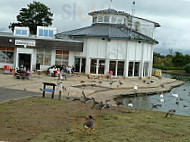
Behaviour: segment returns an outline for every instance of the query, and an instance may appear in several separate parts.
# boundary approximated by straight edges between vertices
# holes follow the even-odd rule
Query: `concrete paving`
[[[0,103],[7,102],[11,100],[15,100],[23,98],[33,97],[34,96],[39,96],[43,94],[40,93],[30,92],[22,90],[16,90],[12,89],[0,88]]]

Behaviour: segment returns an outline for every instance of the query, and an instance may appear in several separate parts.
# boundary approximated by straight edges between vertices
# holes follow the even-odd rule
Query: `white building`
[[[132,16],[122,11],[118,11],[111,9],[104,10],[89,13],[92,18],[92,25],[75,30],[58,33],[56,28],[42,27],[37,27],[37,35],[30,35],[29,28],[25,27],[15,27],[14,34],[0,33],[0,69],[5,65],[10,65],[11,68],[17,67],[23,65],[32,70],[36,69],[37,65],[40,65],[40,69],[45,70],[49,67],[55,65],[64,65],[75,66],[75,72],[100,75],[103,74],[108,74],[109,70],[113,71],[114,76],[135,77],[150,77],[152,72],[153,54],[153,46],[158,43],[154,38],[155,29],[160,26],[158,23],[142,18]]]
[[[90,26],[70,31],[63,32],[56,35],[56,38],[65,39],[82,40],[84,43],[83,52],[69,51],[69,65],[75,65],[75,71],[77,72],[89,74],[107,74],[111,69],[115,76],[136,77],[143,77],[147,76],[150,77],[152,72],[153,54],[153,46],[158,43],[154,38],[154,33],[156,28],[161,26],[157,23],[152,21],[137,17],[132,16],[122,11],[118,11],[111,9],[97,11],[89,13],[90,16],[92,16],[92,25]]]

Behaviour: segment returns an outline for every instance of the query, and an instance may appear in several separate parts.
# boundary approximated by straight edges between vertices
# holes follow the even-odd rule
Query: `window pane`
[[[48,36],[48,30],[44,30],[44,36]]]
[[[44,34],[43,35],[43,30],[41,29],[39,29],[39,36],[43,36]]]
[[[93,17],[93,23],[96,23],[97,21],[97,17]]]
[[[1,63],[5,63],[6,53],[5,51],[0,51],[0,61]]]
[[[130,76],[133,76],[133,62],[129,62],[128,75],[128,76],[132,77]]]
[[[103,16],[99,16],[98,18],[98,22],[103,22]]]
[[[22,30],[22,35],[27,35],[27,30]]]
[[[98,74],[104,74],[105,64],[105,60],[99,60],[99,63]]]
[[[146,62],[144,64],[144,76],[148,76],[148,70],[149,64],[150,63]]]
[[[86,61],[85,57],[84,59],[83,57],[82,59],[81,72],[84,73],[85,73]]]
[[[118,66],[117,75],[119,76],[123,76],[124,74],[124,62],[122,61],[118,61]]]
[[[139,76],[139,71],[140,63],[139,62],[135,62],[135,63],[134,76]]]
[[[92,59],[91,62],[91,66],[90,73],[92,73],[96,74],[96,70],[97,60],[96,59]]]
[[[43,65],[43,61],[44,55],[43,53],[37,53],[37,63],[40,63],[38,64]]]
[[[117,17],[116,16],[112,16],[112,23],[116,23],[117,21]]]
[[[109,23],[110,16],[109,18],[109,16],[104,16],[104,22]]]
[[[49,30],[49,36],[51,37],[55,36],[53,34],[53,31],[51,30]]]
[[[113,73],[113,75],[115,75],[116,63],[116,61],[110,61],[110,64],[109,71],[112,71]]]
[[[123,24],[124,22],[123,23],[124,19],[125,18],[118,18],[118,22],[119,24]]]
[[[21,30],[16,30],[16,34],[21,35]]]

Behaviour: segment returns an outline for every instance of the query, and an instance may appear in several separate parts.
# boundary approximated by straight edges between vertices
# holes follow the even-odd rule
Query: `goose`
[[[152,104],[152,108],[162,107],[161,106],[163,105],[161,104]]]
[[[96,99],[92,98],[93,105],[92,105],[91,109],[94,109],[95,105],[100,103],[94,100]]]
[[[164,96],[162,92],[160,95],[160,98],[164,98]]]
[[[180,96],[176,93],[172,93],[172,96],[176,98],[178,98]]]
[[[104,105],[102,101],[101,102],[95,105],[94,108],[94,109],[99,111],[101,114],[101,111],[104,107]]]
[[[165,118],[169,117],[167,116],[170,115],[170,117],[172,117],[176,111],[175,109],[170,109],[166,114]]]
[[[85,93],[83,92],[85,91],[82,91],[82,95],[83,95],[80,100],[82,102],[80,103],[85,103],[92,100],[92,99],[86,97]]]
[[[93,131],[94,129],[95,123],[94,118],[90,115],[87,117],[86,118],[83,124],[83,128],[85,129],[85,133],[87,129],[90,129],[90,133],[92,129]]]
[[[121,101],[115,100],[117,101],[115,101],[117,106],[122,105],[123,105],[123,102]]]

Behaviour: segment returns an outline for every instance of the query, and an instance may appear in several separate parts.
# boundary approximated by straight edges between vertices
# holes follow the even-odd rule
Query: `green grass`
[[[20,142],[24,141],[41,142],[78,142],[82,141],[87,142],[128,142],[155,142],[159,141],[163,142],[167,141],[176,142],[189,142],[190,138],[190,117],[174,115],[172,118],[164,118],[165,113],[153,111],[141,110],[132,110],[127,108],[119,107],[121,108],[113,107],[108,110],[104,110],[102,114],[99,114],[90,109],[91,104],[84,105],[79,102],[74,102],[60,101],[44,98],[31,98],[17,101],[13,101],[9,103],[5,103],[0,105],[0,136],[1,140],[13,141]],[[94,117],[96,125],[94,131],[85,133],[82,126],[85,116],[87,116],[90,114]]]

